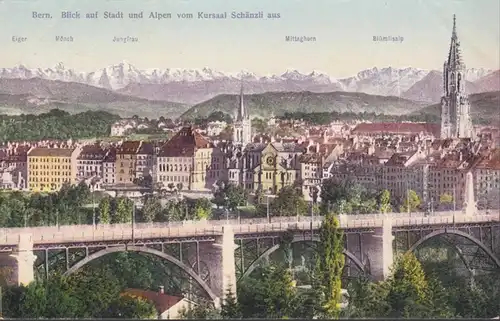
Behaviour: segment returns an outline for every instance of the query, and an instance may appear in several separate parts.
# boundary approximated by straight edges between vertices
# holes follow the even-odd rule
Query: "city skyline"
[[[62,7],[54,0],[25,2],[0,2],[0,16],[5,22],[0,34],[3,41],[0,68],[7,68],[22,64],[29,67],[51,68],[61,61],[67,68],[88,72],[126,61],[140,69],[167,68],[201,69],[205,67],[226,72],[250,71],[260,75],[279,74],[288,69],[294,69],[306,73],[316,70],[337,77],[350,77],[361,70],[391,66],[397,68],[408,67],[441,70],[450,43],[453,13],[457,15],[457,31],[462,44],[464,59],[468,68],[499,69],[500,35],[498,28],[500,6],[497,0],[485,0],[481,2],[448,0],[435,2],[390,0],[384,1],[316,1],[308,6],[304,1],[276,1],[271,4],[260,0],[239,2],[235,5],[223,0],[213,0],[209,4],[198,1],[175,1],[166,6],[153,1],[135,2],[128,0],[118,2],[89,0],[83,5]],[[280,19],[232,19],[200,20],[195,16],[201,12],[249,12],[280,13]],[[105,20],[101,15],[106,10],[115,12],[120,10],[126,15],[130,12],[172,12],[173,18],[160,21],[145,18],[141,20],[125,19]],[[85,19],[60,19],[60,11],[77,11],[82,14],[98,11],[101,17],[92,21]],[[317,41],[303,42],[284,41],[287,36],[315,37]],[[138,37],[138,43],[113,43],[113,37]],[[391,42],[373,41],[374,36],[402,37],[403,41]],[[32,19],[32,11],[51,13],[53,19]],[[182,12],[194,13],[194,19],[181,20],[174,17]],[[74,42],[55,42],[55,36],[74,37]],[[26,37],[27,41],[20,43],[13,42],[11,37]]]

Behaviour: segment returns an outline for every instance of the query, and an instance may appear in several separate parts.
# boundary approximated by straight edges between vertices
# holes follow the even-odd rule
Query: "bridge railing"
[[[107,229],[122,230],[131,228],[131,223],[123,223],[121,224],[99,224],[95,226],[89,225],[42,226],[40,227],[18,228],[4,228],[0,229],[0,235],[25,233],[32,234],[46,234],[55,233],[61,231],[68,231],[68,232],[97,229],[98,230]],[[215,226],[219,226],[229,224],[234,225],[243,224],[268,224],[268,218],[252,218],[250,219],[214,220],[202,221],[191,221],[173,222],[151,223],[135,223],[135,229],[164,228],[185,226],[195,224],[206,224]],[[354,214],[346,215],[348,222],[363,220],[377,220],[388,216],[394,219],[405,218],[426,217],[426,213],[420,212],[415,212],[411,213],[399,213],[377,214]],[[270,222],[275,223],[279,222],[286,223],[302,222],[321,221],[323,218],[319,216],[293,216],[289,217],[270,217]],[[453,212],[449,211],[443,211],[439,212],[433,212],[429,217],[437,217],[435,216],[448,217],[454,214],[457,217],[465,215],[460,211]],[[474,217],[480,215],[484,215],[487,211],[479,211]]]
[[[133,235],[136,240],[156,238],[166,238],[187,237],[221,235],[224,224],[212,224],[208,221],[199,221],[188,224],[181,224],[171,225],[164,223],[154,223],[132,230],[131,225],[126,223],[126,228],[120,228],[116,226],[102,225],[97,228],[87,227],[79,229],[64,227],[51,233],[33,233],[29,234],[33,243],[40,244],[76,242],[109,241],[131,240]],[[391,218],[391,226],[448,225],[464,223],[498,221],[498,214],[466,216],[462,215],[407,217]],[[320,219],[312,221],[278,222],[255,222],[250,224],[246,222],[238,224],[228,221],[224,223],[231,225],[235,234],[245,234],[284,231],[290,229],[302,230],[317,229],[321,223]],[[350,219],[348,215],[346,220],[341,220],[341,228],[373,228],[382,227],[384,222],[384,216],[379,216],[375,219],[371,216],[366,216],[366,219]],[[0,244],[7,245],[13,245],[18,244],[21,233],[7,233],[0,237]]]

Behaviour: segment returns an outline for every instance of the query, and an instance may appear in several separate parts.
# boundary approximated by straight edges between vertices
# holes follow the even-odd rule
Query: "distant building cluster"
[[[224,121],[212,122],[201,127],[187,126],[180,127],[160,121],[158,126],[174,132],[170,140],[153,142],[136,140],[107,143],[93,141],[67,142],[48,141],[8,143],[0,147],[0,188],[45,192],[58,191],[64,183],[75,184],[84,181],[96,189],[104,190],[122,186],[132,186],[143,180],[148,180],[153,187],[182,191],[199,191],[212,192],[219,181],[229,182],[253,192],[258,190],[273,196],[286,186],[300,187],[306,199],[310,200],[325,179],[352,180],[370,189],[379,190],[388,189],[394,197],[404,198],[408,190],[414,190],[426,205],[438,202],[443,195],[451,195],[454,205],[460,208],[464,200],[466,174],[472,172],[477,201],[487,207],[498,206],[500,183],[500,159],[499,130],[495,128],[473,128],[470,119],[470,109],[464,87],[465,75],[454,23],[449,57],[444,68],[441,124],[417,123],[348,123],[337,121],[325,126],[312,126],[302,121],[292,120],[278,121],[273,117],[267,122],[268,126],[302,129],[302,134],[294,137],[272,134],[256,134],[246,108],[242,87],[239,104],[235,108],[237,116],[231,127],[233,133],[222,137],[228,126]],[[112,127],[111,136],[124,136],[128,130],[146,125],[136,119],[120,121]]]

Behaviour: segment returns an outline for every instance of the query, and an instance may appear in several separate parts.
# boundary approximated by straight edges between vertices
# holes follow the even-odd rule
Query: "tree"
[[[13,317],[26,318],[76,318],[79,310],[79,303],[76,297],[73,295],[66,278],[59,276],[53,276],[52,279],[30,283],[27,287],[23,288],[19,310],[21,315]]]
[[[389,289],[386,299],[390,307],[390,317],[418,317],[423,314],[427,314],[425,310],[430,304],[428,296],[429,292],[428,285],[424,272],[420,263],[412,253],[406,253],[397,260],[393,268],[393,272],[387,281],[387,285]]]
[[[116,205],[111,217],[111,223],[115,224],[118,223],[127,223],[131,221],[132,220],[133,208],[134,204],[133,203],[130,199],[123,197],[119,197],[114,199]]]
[[[320,240],[316,253],[315,286],[321,294],[320,301],[321,299],[322,309],[326,316],[330,318],[338,318],[340,311],[340,305],[342,297],[341,288],[342,290],[342,275],[345,263],[343,234],[340,228],[340,224],[335,214],[329,213],[326,217],[320,229]]]
[[[440,205],[446,209],[448,209],[451,204],[453,204],[454,201],[453,196],[448,193],[443,193],[445,194],[440,195],[440,197],[439,201]]]
[[[152,222],[156,220],[160,216],[162,209],[162,207],[160,201],[157,197],[153,196],[149,196],[151,197],[147,197],[144,203],[144,207],[142,209],[142,218],[144,222]]]
[[[280,191],[277,196],[270,205],[270,211],[273,216],[302,216],[306,214],[308,209],[307,203],[304,199],[300,190],[290,186],[284,186]]]
[[[112,303],[108,309],[108,310],[103,313],[103,318],[119,318],[142,319],[148,319],[157,318],[157,314],[156,310],[154,306],[151,302],[146,300],[142,298],[134,297],[127,295],[122,295]]]
[[[412,212],[416,211],[419,207],[421,203],[420,197],[418,195],[414,190],[408,190],[407,193],[406,197],[403,202],[403,204],[400,208],[400,212]]]
[[[242,280],[238,287],[238,302],[240,309],[243,318],[259,318],[276,319],[290,317],[294,315],[297,308],[298,296],[291,270],[282,265],[271,265],[255,270],[252,275]]]
[[[212,203],[206,198],[200,198],[195,200],[194,205],[194,212],[193,219],[198,220],[206,219],[204,220],[206,220],[211,218],[212,214]]]
[[[228,289],[226,295],[224,302],[222,303],[221,310],[221,314],[222,318],[227,319],[237,319],[241,318],[241,313],[240,308],[236,300],[235,294],[230,290],[232,289]]]
[[[387,213],[392,212],[391,200],[391,196],[389,191],[388,190],[384,190],[380,193],[379,198],[379,203],[378,201],[379,207],[379,212],[382,213]]]
[[[220,313],[210,304],[202,303],[188,309],[182,309],[179,314],[180,314],[180,319],[199,319],[197,320],[205,319],[203,320],[210,319],[220,319],[221,317]]]
[[[99,217],[99,222],[102,224],[107,224],[111,223],[111,203],[109,197],[105,197],[101,199],[101,200],[98,207]]]
[[[231,211],[236,210],[238,206],[241,206],[245,204],[247,200],[247,193],[245,189],[240,186],[237,186],[231,183],[226,183],[222,182],[214,193],[214,199],[211,201],[219,207],[224,207]]]
[[[372,213],[376,211],[377,204],[376,195],[369,191],[359,184],[349,179],[343,180],[338,180],[331,178],[323,181],[320,194],[321,198],[321,213],[326,214],[333,210],[339,213],[346,214],[356,213],[363,214]]]
[[[90,268],[86,267],[80,270],[68,277],[68,281],[69,285],[72,290],[72,294],[79,299],[79,310],[77,314],[80,317],[96,318],[101,316],[116,298],[119,296],[122,285],[113,271],[104,266],[100,268]]]
[[[0,115],[0,137],[5,141],[36,141],[46,139],[56,139],[63,140],[70,139],[91,138],[108,136],[111,125],[121,117],[102,111],[89,111],[72,115],[64,111],[54,109],[46,113],[35,115],[28,114],[12,116],[8,115]]]

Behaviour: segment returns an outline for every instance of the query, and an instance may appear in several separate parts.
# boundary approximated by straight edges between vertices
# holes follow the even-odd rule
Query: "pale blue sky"
[[[0,67],[10,67],[21,63],[31,67],[51,67],[60,61],[70,68],[89,72],[125,60],[140,68],[200,68],[207,67],[223,71],[249,70],[260,74],[280,73],[289,67],[306,73],[316,69],[338,77],[350,76],[363,69],[388,66],[401,67],[409,66],[428,69],[441,69],[448,50],[453,12],[457,15],[458,31],[466,64],[470,67],[498,69],[500,52],[500,0],[231,0],[81,0],[75,1],[53,0],[0,0],[0,39]],[[196,19],[198,12],[261,11],[268,13],[281,13],[281,19],[269,20],[226,20],[204,21]],[[156,21],[145,18],[141,20],[104,20],[102,14],[106,11],[143,12],[146,16],[150,11],[169,12],[174,16],[171,20]],[[59,15],[62,10],[78,10],[82,14],[99,11],[100,19],[62,20]],[[391,35],[405,37],[402,43],[373,43],[374,35],[381,36]],[[315,36],[318,41],[307,43],[285,43],[285,36]],[[112,43],[113,36],[139,37],[139,43]],[[52,20],[34,20],[31,11],[47,12],[54,16]],[[195,20],[178,20],[175,14],[184,12],[195,13]],[[74,43],[55,43],[54,38],[58,36],[73,36]],[[28,41],[20,44],[12,42],[12,36],[26,36]]]

